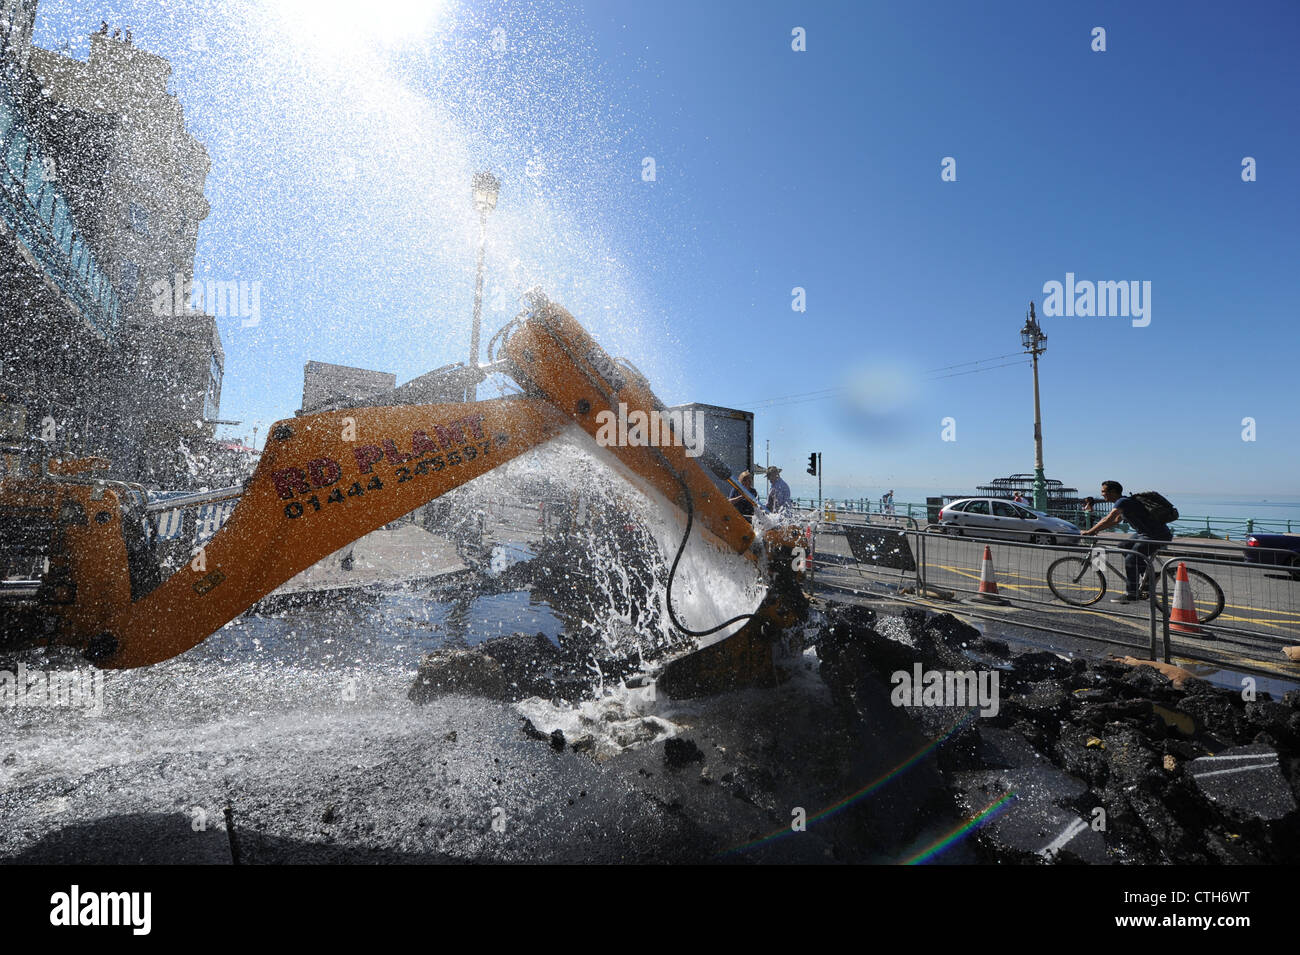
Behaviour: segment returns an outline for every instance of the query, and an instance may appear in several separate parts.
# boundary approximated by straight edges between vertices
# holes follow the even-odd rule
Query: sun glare
[[[272,7],[280,15],[287,33],[299,43],[325,53],[341,53],[361,47],[397,47],[420,40],[435,26],[448,7],[448,0],[369,0],[359,3],[354,0],[273,0]]]

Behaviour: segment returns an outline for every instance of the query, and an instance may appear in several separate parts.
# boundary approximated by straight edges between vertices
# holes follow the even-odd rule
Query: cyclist
[[[1165,542],[1172,541],[1172,533],[1167,525],[1153,520],[1145,506],[1136,498],[1124,496],[1122,484],[1115,481],[1103,481],[1101,487],[1102,499],[1114,505],[1109,514],[1091,528],[1081,532],[1082,536],[1093,536],[1123,521],[1130,525],[1136,533],[1130,541],[1119,546],[1129,551],[1125,556],[1126,592],[1124,596],[1112,598],[1112,602],[1125,603],[1139,600],[1139,583],[1142,573],[1143,557],[1149,558]]]

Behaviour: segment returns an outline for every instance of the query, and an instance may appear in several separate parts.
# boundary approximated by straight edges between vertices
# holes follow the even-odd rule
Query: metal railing
[[[880,595],[896,594],[906,587],[914,592],[922,586],[918,562],[899,561],[899,545],[907,532],[919,530],[919,523],[914,519],[899,515],[877,514],[857,514],[850,518],[846,512],[839,513],[835,521],[826,521],[822,515],[811,512],[802,518],[808,522],[811,534],[809,564],[814,573],[832,574],[831,587],[837,587],[833,575],[853,571],[855,582],[871,588]],[[854,552],[859,549],[869,551],[875,557],[869,570],[864,571]],[[855,540],[857,534],[875,538],[871,541]]]
[[[1220,539],[1243,537],[1256,533],[1300,533],[1300,518],[1233,518],[1187,515],[1169,525],[1175,536],[1200,537]],[[879,499],[859,498],[839,499],[823,498],[823,508],[829,507],[838,513],[853,515],[868,515],[889,513]],[[892,514],[927,520],[930,504],[898,501],[893,504]],[[1049,507],[1042,512],[1085,528],[1086,519],[1078,509]],[[1091,518],[1093,524],[1110,512],[1111,504],[1097,500]],[[817,509],[817,498],[794,498],[795,505],[802,510],[813,511]],[[1031,503],[1024,503],[1025,507],[1033,509]]]
[[[1170,661],[1172,638],[1180,638],[1180,655],[1189,655],[1185,646],[1190,640],[1202,643],[1200,659],[1232,665],[1238,653],[1267,655],[1272,660],[1286,646],[1300,645],[1300,574],[1290,568],[1272,564],[1235,559],[1233,552],[1223,548],[1204,548],[1195,553],[1157,553],[1153,559],[1159,563],[1163,605],[1172,609],[1170,590],[1175,567],[1180,564],[1209,576],[1224,590],[1224,610],[1210,622],[1179,626],[1170,614],[1164,614],[1160,623],[1160,654],[1165,663]],[[1296,665],[1295,676],[1300,679],[1300,665]]]
[[[902,502],[896,502],[891,505],[887,505],[878,500],[864,498],[848,499],[834,498],[822,498],[823,510],[830,509],[837,513],[842,512],[849,515],[869,515],[902,516],[915,519],[924,518],[927,505]],[[793,498],[793,503],[799,510],[817,511],[817,498]]]
[[[1199,536],[1215,538],[1244,537],[1256,533],[1292,533],[1300,530],[1300,520],[1278,519],[1263,519],[1249,518],[1245,519],[1217,518],[1206,516],[1181,518],[1169,526],[1180,536]]]

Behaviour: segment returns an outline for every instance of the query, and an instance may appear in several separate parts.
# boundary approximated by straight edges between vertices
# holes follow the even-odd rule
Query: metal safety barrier
[[[964,615],[1000,620],[1006,624],[1124,648],[1149,659],[1170,662],[1171,656],[1300,681],[1300,664],[1286,662],[1282,647],[1300,645],[1300,574],[1291,568],[1244,560],[1243,547],[1183,539],[1161,544],[1150,556],[1136,554],[1138,573],[1149,581],[1146,599],[1133,603],[1110,603],[1125,592],[1125,559],[1131,538],[1086,538],[1093,548],[1074,540],[1037,545],[1012,538],[958,536],[939,531],[937,524],[916,528],[884,528],[879,523],[863,526],[863,533],[888,531],[908,544],[905,558],[886,545],[866,553],[851,546],[852,525],[842,525],[831,537],[819,528],[818,568],[823,588],[844,589],[863,596],[952,606]],[[1199,621],[1189,625],[1172,618],[1178,563],[1188,568],[1190,596]],[[998,592],[995,598],[980,594],[980,567],[986,545],[990,550]],[[1082,603],[1102,595],[1085,607],[1064,602],[1048,584],[1048,570],[1058,564],[1052,582]],[[1090,568],[1076,584],[1068,583],[1082,568],[1087,561]]]
[[[1246,560],[1220,546],[1177,554],[1159,553],[1155,559],[1161,566],[1162,603],[1171,610],[1160,622],[1160,657],[1168,663],[1172,653],[1231,666],[1242,656],[1277,661],[1286,646],[1300,646],[1300,571],[1278,565]],[[1190,623],[1179,623],[1172,614],[1172,592],[1176,589],[1176,565],[1183,564],[1189,575],[1188,589],[1199,619]],[[1222,609],[1217,607],[1217,593],[1204,594],[1205,578],[1223,593]],[[1212,619],[1202,622],[1202,609],[1212,604],[1217,612]],[[1300,663],[1294,666],[1296,678],[1300,678]]]
[[[873,514],[858,515],[856,520],[831,523],[813,521],[811,525],[812,554],[810,564],[814,571],[832,575],[828,586],[836,587],[835,578],[846,573],[853,574],[854,590],[864,586],[872,593],[882,596],[896,594],[905,589],[914,590],[920,585],[919,566],[908,543],[907,532],[919,530],[916,519],[899,516]]]

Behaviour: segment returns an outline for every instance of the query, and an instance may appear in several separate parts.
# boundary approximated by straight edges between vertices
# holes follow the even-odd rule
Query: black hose
[[[693,500],[686,482],[675,469],[671,472],[681,486],[686,501],[687,521],[686,527],[672,564],[667,584],[666,598],[668,611],[672,624],[680,631],[689,636],[696,637],[708,636],[734,623],[753,618],[755,613],[740,614],[709,629],[697,631],[684,626],[676,616],[672,601],[672,586],[679,563],[689,540],[693,524]]]

